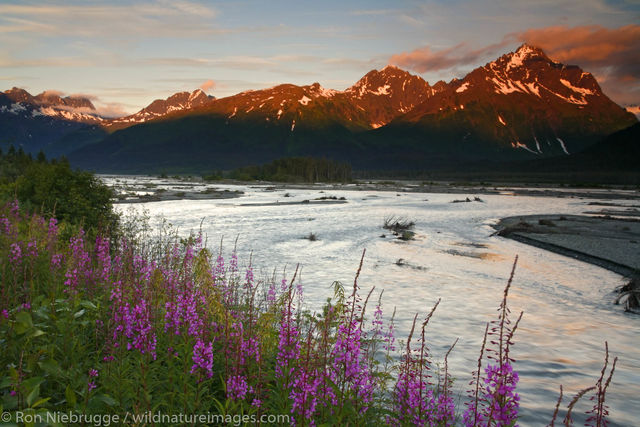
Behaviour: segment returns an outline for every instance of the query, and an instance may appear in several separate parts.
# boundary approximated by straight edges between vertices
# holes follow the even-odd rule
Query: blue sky
[[[524,41],[537,42],[555,59],[577,64],[594,73],[610,96],[620,103],[640,103],[640,72],[637,59],[640,54],[640,2],[592,0],[360,1],[201,1],[189,0],[101,1],[0,1],[0,90],[20,86],[35,94],[45,90],[56,90],[66,94],[90,94],[103,112],[113,114],[136,111],[157,98],[164,98],[177,91],[204,87],[213,96],[224,97],[248,89],[259,89],[281,83],[310,84],[317,81],[326,87],[340,90],[348,87],[373,68],[380,68],[391,62],[422,76],[431,83],[463,76],[470,70],[514,49]]]

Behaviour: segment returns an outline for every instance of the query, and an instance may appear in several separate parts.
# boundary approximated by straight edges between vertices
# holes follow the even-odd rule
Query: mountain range
[[[572,155],[582,152],[607,136],[637,123],[637,117],[609,99],[602,91],[594,76],[577,66],[556,63],[537,47],[524,44],[516,50],[473,70],[463,78],[431,85],[422,78],[393,66],[371,71],[344,91],[325,89],[319,83],[303,86],[284,84],[267,89],[247,91],[229,97],[215,98],[200,90],[176,93],[165,100],[157,100],[133,115],[112,119],[101,117],[89,99],[78,96],[64,98],[50,91],[34,96],[17,87],[0,93],[0,147],[15,144],[32,153],[42,149],[48,155],[66,155],[76,166],[107,172],[209,171],[262,163],[288,156],[322,156],[349,161],[357,169],[394,170],[425,170],[454,167],[471,162],[504,162]]]

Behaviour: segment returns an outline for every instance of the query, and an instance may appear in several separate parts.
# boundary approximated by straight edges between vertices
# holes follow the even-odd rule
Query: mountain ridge
[[[593,76],[579,67],[554,62],[541,49],[526,44],[474,70],[461,79],[436,82],[433,86],[420,77],[392,65],[370,71],[344,91],[323,88],[319,83],[305,85],[281,84],[270,88],[248,91],[222,98],[213,98],[200,90],[176,93],[164,100],[156,100],[135,114],[115,119],[101,118],[85,123],[94,127],[77,129],[63,138],[64,144],[48,143],[50,151],[63,151],[80,166],[116,170],[123,162],[134,168],[136,158],[146,169],[170,166],[183,167],[194,161],[220,168],[243,166],[248,162],[271,161],[275,156],[298,155],[325,155],[352,162],[356,167],[377,168],[383,165],[396,168],[436,167],[443,163],[471,160],[516,160],[567,155],[581,151],[605,136],[636,123],[638,118],[608,99]],[[12,103],[3,102],[6,92],[0,94],[0,114],[23,114],[34,121],[44,110],[43,101],[16,89]],[[72,101],[59,97],[55,99],[60,120],[75,121],[63,115],[71,109],[91,109],[92,105],[65,105]],[[148,161],[141,153],[142,147],[155,147],[169,159],[153,157]],[[30,112],[22,103],[32,98],[35,106]],[[245,160],[239,150],[252,150]],[[90,142],[83,139],[86,134],[91,135]],[[179,148],[180,156],[171,155]],[[181,165],[170,165],[173,160]]]

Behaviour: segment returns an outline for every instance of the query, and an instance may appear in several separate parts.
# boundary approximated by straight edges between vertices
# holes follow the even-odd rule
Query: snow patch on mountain
[[[298,100],[299,103],[305,106],[308,105],[309,102],[313,100],[305,95],[304,94],[302,98]]]
[[[327,89],[318,84],[315,84],[311,86],[312,92],[312,96],[317,97],[321,97],[330,98],[342,92],[332,89]]]
[[[630,105],[632,106],[627,106],[625,109],[629,112],[636,115],[636,118],[637,116],[640,120],[640,106],[638,105]]]
[[[491,79],[496,87],[495,93],[509,94],[510,93],[516,92],[520,92],[522,91],[518,87],[514,86],[511,80],[503,81],[497,79],[497,78],[494,77]]]
[[[26,107],[20,103],[13,103],[9,108],[6,106],[1,106],[0,108],[0,112],[7,112],[16,115],[20,114],[22,112],[26,111]]]
[[[568,98],[556,92],[552,91],[547,88],[544,89],[546,89],[551,93],[556,96],[566,101],[566,102],[578,105],[586,105],[589,103],[583,98],[578,98],[572,95],[571,94]]]
[[[456,89],[456,93],[461,93],[467,90],[469,86],[469,84],[470,83],[466,82]]]
[[[188,99],[189,102],[192,102],[193,100],[194,99],[201,95],[205,95],[206,96],[202,90],[200,89],[195,89],[190,95]]]
[[[573,91],[581,94],[585,96],[588,95],[595,95],[594,91],[584,88],[573,86],[569,81],[564,79],[560,79],[560,82],[565,86]]]
[[[539,97],[541,97],[541,96],[539,92],[539,87],[535,85],[537,84],[534,82],[530,82],[532,83],[527,83],[525,84],[529,91],[531,93]]]
[[[516,68],[521,66],[525,63],[523,61],[535,53],[534,49],[527,45],[523,45],[523,46],[519,48],[516,52],[512,54],[510,60],[507,65],[507,71],[511,70],[512,68]]]
[[[514,141],[516,142],[511,142],[511,146],[514,148],[519,149],[523,149],[534,154],[538,154],[538,153],[530,149],[527,145],[522,143],[519,141]]]
[[[564,142],[561,138],[557,137],[556,136],[556,140],[560,143],[561,147],[566,154],[568,155],[570,154],[567,149]]]
[[[386,84],[383,86],[378,87],[376,91],[368,91],[371,93],[375,95],[387,95],[390,93],[389,90],[391,86],[388,84]]]

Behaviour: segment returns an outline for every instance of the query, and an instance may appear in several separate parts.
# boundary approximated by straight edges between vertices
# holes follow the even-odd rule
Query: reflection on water
[[[522,397],[521,425],[543,425],[549,422],[558,395],[559,385],[563,384],[567,403],[578,390],[595,383],[603,363],[605,339],[614,355],[620,358],[607,398],[611,411],[611,425],[629,426],[637,422],[640,404],[640,318],[623,313],[621,308],[613,305],[611,291],[624,282],[620,276],[594,266],[493,235],[492,225],[501,217],[541,213],[558,214],[582,214],[590,199],[512,196],[507,194],[482,196],[484,203],[450,203],[460,195],[358,191],[301,189],[268,191],[258,186],[240,188],[246,193],[240,199],[157,202],[135,205],[149,210],[151,215],[162,215],[184,233],[203,227],[211,247],[217,248],[223,237],[228,252],[237,236],[240,260],[248,261],[251,254],[254,267],[271,276],[274,267],[291,273],[297,264],[301,265],[306,305],[317,309],[331,294],[329,287],[336,279],[346,284],[352,282],[363,248],[367,251],[360,282],[364,293],[375,285],[377,291],[384,289],[383,307],[389,316],[395,308],[399,337],[406,336],[415,312],[427,313],[439,297],[442,301],[430,323],[428,333],[434,360],[441,360],[455,338],[460,340],[448,360],[459,391],[463,393],[477,359],[485,323],[494,319],[515,254],[520,257],[510,298],[512,313],[524,312],[513,351],[520,377],[519,391]],[[382,229],[383,219],[391,214],[415,220],[415,241],[401,242]],[[347,204],[291,204],[279,206],[277,201],[298,202],[323,196],[346,197]],[[303,239],[310,233],[317,234],[318,241]],[[266,203],[270,206],[240,206],[246,203]]]

